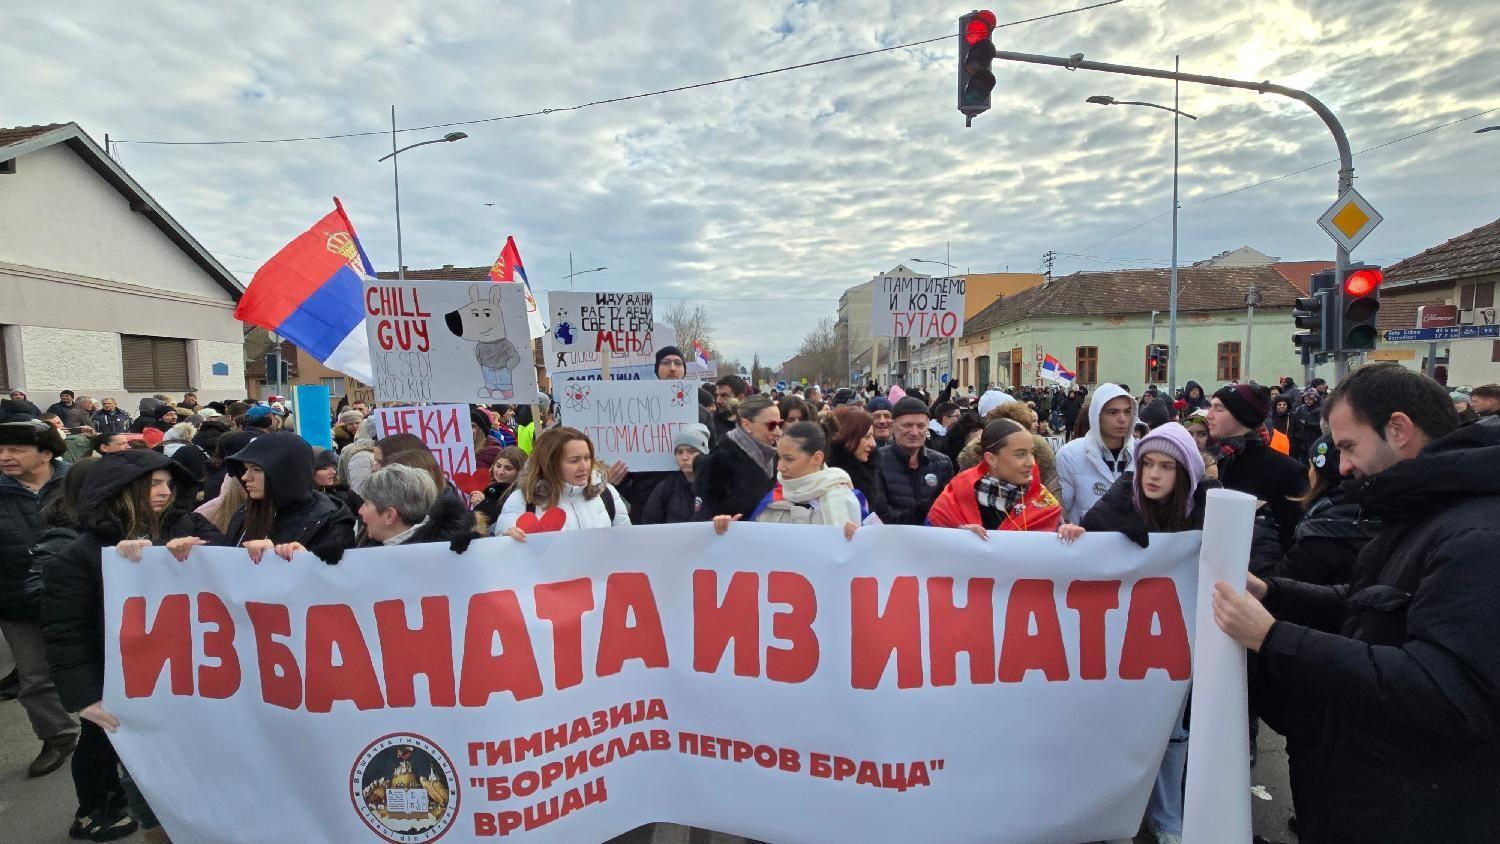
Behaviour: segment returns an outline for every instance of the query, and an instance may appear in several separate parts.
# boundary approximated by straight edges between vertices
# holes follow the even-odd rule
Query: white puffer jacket
[[[1056,467],[1065,522],[1080,524],[1084,516],[1124,472],[1132,468],[1135,441],[1133,434],[1136,403],[1123,389],[1111,382],[1099,385],[1089,398],[1089,431],[1085,436],[1068,442],[1056,452]],[[1124,440],[1118,470],[1111,470],[1104,460],[1105,448],[1098,432],[1100,411],[1109,401],[1123,396],[1131,401],[1132,417],[1131,428]]]
[[[602,492],[591,499],[584,496],[584,487],[568,484],[556,507],[564,513],[565,519],[560,531],[631,525],[630,517],[624,497],[611,485],[604,483]],[[542,508],[528,508],[520,491],[515,491],[507,497],[493,528],[494,535],[501,535],[507,529],[515,525],[517,521],[528,509],[539,518],[545,517]],[[604,502],[604,496],[612,496],[615,514],[612,521]],[[602,476],[596,473],[594,479],[595,484],[604,482]]]

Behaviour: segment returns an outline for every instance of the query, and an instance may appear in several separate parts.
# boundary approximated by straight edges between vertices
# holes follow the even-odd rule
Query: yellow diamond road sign
[[[1341,246],[1347,251],[1352,251],[1384,219],[1356,190],[1350,188],[1319,219],[1318,224]]]

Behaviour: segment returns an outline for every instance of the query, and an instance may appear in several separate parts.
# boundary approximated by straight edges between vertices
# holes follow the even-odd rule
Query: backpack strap
[[[614,497],[610,487],[607,485],[603,487],[601,495],[602,500],[611,523],[612,524],[616,517],[616,505]]]

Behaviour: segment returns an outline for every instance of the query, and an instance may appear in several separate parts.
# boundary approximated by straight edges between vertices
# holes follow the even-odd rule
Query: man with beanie
[[[655,354],[655,372],[658,380],[673,380],[686,378],[686,363],[683,354],[677,346],[665,346],[658,349]]]
[[[336,424],[332,432],[332,438],[335,452],[340,452],[354,441],[358,433],[359,428],[364,419],[364,415],[356,410],[345,410],[337,416]]]
[[[1227,488],[1256,496],[1273,518],[1283,552],[1291,546],[1301,514],[1301,506],[1292,499],[1302,495],[1307,486],[1306,471],[1297,461],[1270,448],[1262,434],[1264,422],[1270,410],[1269,391],[1263,386],[1252,384],[1232,384],[1223,387],[1212,395],[1207,415],[1211,449],[1216,456],[1220,482]]]
[[[28,776],[39,777],[59,769],[77,745],[78,726],[61,702],[49,672],[40,620],[41,574],[29,552],[45,528],[40,513],[43,503],[60,491],[68,467],[60,458],[66,447],[58,431],[42,421],[0,423],[0,630],[14,655],[19,681],[19,701],[28,715],[35,735],[44,742],[42,751],[28,767]]]
[[[1133,466],[1135,400],[1120,386],[1108,382],[1098,385],[1088,406],[1089,429],[1086,434],[1070,441],[1056,452],[1056,466],[1065,521],[1074,524],[1081,523],[1084,516],[1121,476]]]
[[[877,449],[891,444],[892,434],[892,403],[887,397],[877,395],[867,400],[866,409],[871,415],[873,419],[872,429],[875,437]]]
[[[702,424],[688,424],[679,429],[673,441],[678,471],[670,473],[653,489],[635,524],[673,524],[691,522],[695,511],[694,479],[702,461],[710,451],[708,427]]]
[[[929,416],[927,405],[920,399],[906,395],[891,408],[893,437],[890,444],[880,448],[880,469],[886,490],[886,512],[877,513],[884,524],[924,525],[931,506],[955,475],[952,461],[943,453],[926,447]]]

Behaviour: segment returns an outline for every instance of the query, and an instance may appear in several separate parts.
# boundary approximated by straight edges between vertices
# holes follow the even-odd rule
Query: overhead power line
[[[1183,204],[1183,208],[1192,207],[1248,190],[1270,184],[1340,162],[1337,158],[1319,163],[1267,179],[1240,186],[1223,192],[1200,198]],[[1378,150],[1470,120],[1499,111],[1500,106],[1481,111],[1386,141],[1377,145],[1356,151],[1353,155],[1360,155]],[[1161,213],[1083,248],[1087,251],[1171,215],[1171,211]]]
[[[114,144],[194,146],[265,144],[329,140],[388,135],[392,132],[410,132],[475,125],[547,115],[683,92],[752,79],[896,51],[952,39],[956,36],[951,32],[941,36],[870,50],[780,67],[752,73],[573,105],[477,119],[449,122],[399,129],[264,139],[215,140],[113,140]],[[1000,24],[997,29],[1069,15],[1117,4],[1124,0],[1106,0],[1089,5]]]

